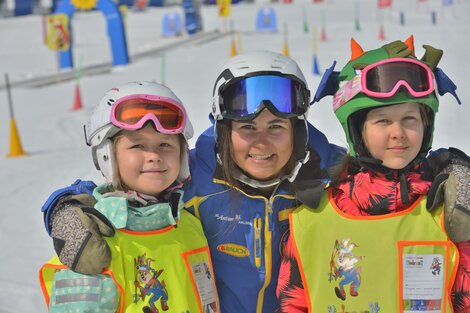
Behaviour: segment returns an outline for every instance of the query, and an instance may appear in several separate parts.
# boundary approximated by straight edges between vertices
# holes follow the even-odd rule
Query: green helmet
[[[422,97],[414,97],[401,87],[392,97],[386,98],[378,98],[370,97],[365,94],[360,92],[337,107],[335,114],[343,127],[349,147],[350,154],[353,156],[365,156],[364,154],[368,153],[362,142],[362,128],[366,113],[371,109],[383,106],[412,102],[422,103],[427,108],[427,112],[429,123],[425,130],[421,151],[426,151],[431,148],[434,126],[434,118],[439,106],[439,102],[434,91],[427,95]],[[364,52],[360,46],[352,39],[351,43],[352,57],[337,76],[339,87],[355,78],[365,66],[384,60],[398,58],[410,58],[418,61],[433,71],[436,67],[442,55],[442,51],[429,46],[423,46],[426,50],[425,56],[421,60],[417,60],[414,54],[413,37],[410,38],[404,42],[400,41],[395,41],[374,50]]]

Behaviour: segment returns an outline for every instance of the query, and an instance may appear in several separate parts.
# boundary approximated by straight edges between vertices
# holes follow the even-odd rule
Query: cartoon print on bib
[[[156,260],[146,257],[145,253],[142,255],[137,257],[137,259],[134,258],[134,273],[135,277],[134,284],[135,288],[134,299],[134,303],[137,303],[139,300],[144,301],[149,297],[148,301],[149,305],[143,308],[143,313],[158,313],[159,311],[157,307],[158,300],[160,300],[160,306],[161,310],[166,311],[169,309],[168,302],[169,297],[164,280],[159,279],[164,270],[162,269],[157,270],[150,264]]]
[[[442,263],[439,258],[440,257],[434,257],[434,258],[430,267],[431,273],[436,276],[436,275],[440,275]]]
[[[359,293],[359,287],[361,283],[361,267],[356,264],[366,257],[364,256],[360,256],[356,257],[353,253],[353,249],[358,246],[356,243],[352,242],[350,238],[339,240],[341,241],[336,240],[333,250],[330,265],[329,281],[332,282],[333,277],[335,281],[339,278],[341,279],[338,285],[335,289],[336,296],[342,300],[346,300],[346,292],[344,287],[349,285],[350,289],[349,292],[350,296],[357,297]]]

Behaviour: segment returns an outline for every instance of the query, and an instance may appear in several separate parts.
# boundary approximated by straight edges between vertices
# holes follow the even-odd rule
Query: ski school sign
[[[65,51],[69,49],[70,45],[70,36],[68,30],[68,17],[64,14],[53,14],[55,15],[50,15],[46,18],[47,24],[47,31],[46,42],[47,46],[50,50],[61,51]]]
[[[108,34],[110,41],[113,61],[113,65],[124,65],[129,63],[129,59],[128,54],[124,26],[121,14],[116,4],[111,0],[62,0],[54,12],[56,14],[65,14],[68,18],[68,33],[71,33],[72,21],[73,13],[77,10],[86,10],[97,9],[101,11],[106,18]],[[71,39],[69,47],[67,50],[59,52],[60,66],[61,69],[69,68],[73,68],[73,61],[72,52],[73,42]]]

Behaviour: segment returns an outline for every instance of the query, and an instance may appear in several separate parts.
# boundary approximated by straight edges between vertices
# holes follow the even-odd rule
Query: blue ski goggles
[[[296,79],[283,76],[273,75],[258,75],[235,80],[224,86],[219,90],[220,102],[220,109],[222,117],[226,119],[239,120],[253,120],[264,108],[268,109],[275,115],[282,118],[287,118],[296,117],[304,114],[308,110],[310,93],[303,82]]]

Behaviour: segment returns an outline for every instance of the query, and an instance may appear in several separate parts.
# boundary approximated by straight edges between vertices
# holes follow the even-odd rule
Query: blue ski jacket
[[[310,160],[301,167],[296,179],[293,183],[286,181],[282,182],[270,198],[259,195],[255,189],[242,190],[231,186],[220,177],[220,165],[216,162],[214,131],[213,127],[207,129],[197,140],[195,149],[190,151],[190,167],[192,180],[185,186],[184,199],[186,208],[200,219],[209,244],[222,313],[273,313],[280,307],[275,293],[283,249],[289,232],[288,217],[289,213],[303,202],[315,207],[328,181],[328,174],[326,169],[341,162],[346,153],[345,149],[329,143],[324,135],[310,124],[308,124]]]

